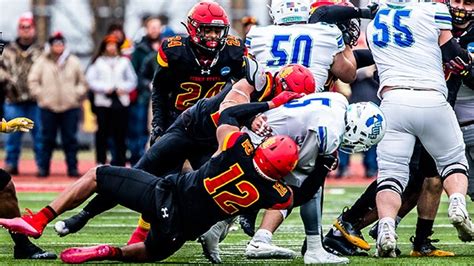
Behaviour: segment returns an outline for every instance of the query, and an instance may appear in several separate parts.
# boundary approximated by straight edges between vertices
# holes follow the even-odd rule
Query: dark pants
[[[142,157],[145,152],[145,148],[149,138],[148,125],[148,102],[143,103],[137,102],[130,105],[128,120],[134,125],[128,128],[127,137],[127,146],[130,153],[130,163],[133,165]]]
[[[119,108],[115,109],[103,107],[97,107],[96,112],[98,128],[95,141],[96,143],[96,161],[100,164],[106,164],[107,160],[107,142],[108,138],[112,138],[115,151],[115,156],[111,162],[111,165],[121,166],[125,166],[126,160],[126,136],[128,124],[128,108]]]
[[[78,108],[73,109],[63,112],[57,113],[40,107],[40,116],[44,126],[42,127],[41,132],[42,151],[40,155],[41,159],[41,168],[49,171],[52,153],[55,147],[57,133],[60,129],[61,137],[61,141],[65,155],[68,171],[69,172],[77,170],[77,161],[78,143],[77,136],[80,113],[80,109]]]

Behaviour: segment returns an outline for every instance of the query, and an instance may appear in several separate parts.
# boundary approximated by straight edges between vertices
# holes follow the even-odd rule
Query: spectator
[[[123,25],[119,23],[112,23],[109,27],[107,31],[107,34],[111,34],[117,37],[119,41],[120,49],[122,56],[127,56],[125,57],[131,58],[131,54],[132,54],[134,49],[133,46],[133,42],[131,39],[127,38],[123,28]]]
[[[94,103],[96,107],[96,112],[98,128],[96,135],[96,160],[98,164],[105,164],[107,161],[107,139],[112,136],[116,155],[111,162],[112,165],[125,166],[126,159],[125,155],[126,151],[125,139],[128,125],[128,120],[123,118],[128,116],[128,107],[130,103],[130,98],[129,94],[136,86],[137,78],[129,59],[121,56],[120,52],[119,41],[114,35],[107,35],[100,44],[98,52],[93,58],[91,64],[86,73],[86,77],[89,87],[94,93]]]
[[[36,122],[36,126],[31,130],[36,163],[39,168],[41,164],[40,159],[41,146],[40,137],[41,123],[37,103],[28,86],[27,78],[31,67],[41,54],[43,50],[43,46],[38,43],[36,37],[36,31],[33,16],[30,11],[21,16],[18,22],[18,38],[7,46],[0,61],[0,82],[5,82],[5,95],[4,116],[8,120],[18,117],[26,117]],[[20,157],[21,147],[22,132],[16,132],[8,135],[6,142],[6,154],[5,171],[13,175],[19,175],[18,162]]]
[[[169,17],[165,14],[160,14],[158,17],[162,24],[161,38],[164,39],[175,36],[176,34],[176,33],[169,25]]]
[[[39,177],[49,177],[50,169],[51,156],[55,146],[58,128],[61,133],[61,142],[65,155],[67,166],[67,174],[71,177],[79,177],[77,166],[77,158],[78,144],[77,135],[80,116],[80,107],[87,89],[83,72],[78,58],[70,53],[65,47],[65,38],[61,33],[57,32],[50,37],[48,41],[50,49],[43,54],[33,65],[30,73],[28,77],[28,83],[32,95],[36,97],[40,111],[40,115],[43,126],[41,130],[41,163],[38,174]]]
[[[139,80],[137,90],[137,96],[135,101],[130,104],[129,121],[133,121],[134,125],[133,127],[129,127],[127,145],[130,152],[130,163],[133,165],[139,160],[144,153],[149,136],[148,127],[148,112],[151,93],[149,85]],[[132,55],[132,63],[136,73],[139,73],[146,57],[150,54],[156,52],[155,48],[159,47],[161,40],[162,22],[156,17],[150,17],[145,24],[147,34],[143,37],[142,41],[137,44],[135,50]]]
[[[252,26],[258,25],[257,19],[253,16],[246,16],[241,19],[243,34],[242,38],[245,42],[245,39],[247,34],[250,30]]]

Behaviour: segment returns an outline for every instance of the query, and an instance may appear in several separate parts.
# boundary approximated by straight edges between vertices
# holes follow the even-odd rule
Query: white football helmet
[[[340,148],[343,152],[351,154],[351,153],[367,151],[372,146],[378,143],[384,136],[386,129],[386,119],[380,108],[375,104],[371,102],[359,102],[361,103],[350,104],[347,109],[345,116],[345,122],[346,126],[344,135],[343,135]]]
[[[436,2],[436,0],[379,0],[374,2],[381,4],[388,4],[386,3],[402,5],[405,4],[414,3],[431,2]]]
[[[275,25],[287,24],[300,23],[302,22],[306,23],[308,21],[310,14],[310,0],[272,0],[269,13]]]

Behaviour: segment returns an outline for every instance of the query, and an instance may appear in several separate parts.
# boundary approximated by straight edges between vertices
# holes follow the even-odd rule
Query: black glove
[[[321,164],[327,169],[330,171],[337,169],[339,161],[337,151],[334,152],[334,153],[327,155],[323,155],[319,157],[318,156],[317,162]]]
[[[471,75],[472,65],[471,63],[467,63],[462,60],[459,56],[456,56],[456,57],[445,64],[446,70],[451,73],[463,77],[467,77]]]
[[[159,137],[163,135],[164,131],[161,127],[157,126],[152,129],[150,139],[150,146],[151,146],[156,142]]]
[[[377,3],[371,3],[373,4],[369,5],[365,8],[360,8],[359,11],[360,14],[360,18],[369,19],[373,19],[375,16],[378,10],[378,6],[379,7]]]

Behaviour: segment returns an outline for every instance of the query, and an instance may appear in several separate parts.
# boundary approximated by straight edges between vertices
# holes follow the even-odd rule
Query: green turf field
[[[434,265],[447,264],[474,264],[474,244],[461,243],[457,238],[455,229],[449,223],[447,217],[447,197],[443,196],[442,204],[436,221],[434,238],[440,238],[439,247],[456,252],[456,258],[413,258],[407,257],[411,248],[409,237],[413,234],[416,216],[413,212],[401,223],[398,229],[400,247],[402,251],[401,259],[378,259],[371,257],[351,257],[351,264],[368,264],[372,263],[403,264],[409,265],[418,264],[430,264]],[[93,245],[104,243],[116,245],[121,245],[125,243],[136,224],[138,215],[121,207],[118,207],[96,218],[79,233],[62,238],[55,235],[52,226],[47,227],[42,238],[33,241],[44,248],[58,253],[66,247]],[[246,244],[249,238],[239,230],[230,233],[225,241],[221,243],[222,257],[224,263],[241,264],[253,263],[266,264],[302,264],[303,260],[300,255],[294,260],[246,260],[243,255]],[[328,227],[346,204],[350,205],[358,196],[364,188],[350,187],[348,188],[327,188],[325,198],[324,221],[324,231],[327,232]],[[274,243],[294,250],[299,252],[304,236],[302,224],[299,217],[299,213],[296,209],[274,236]],[[201,254],[201,246],[195,242],[188,242],[182,249],[164,262],[177,264],[190,263],[208,263]],[[19,193],[21,208],[30,208],[34,211],[38,210],[50,201],[56,195],[52,193]],[[13,261],[12,256],[12,243],[6,231],[0,230],[0,265],[20,263],[32,265],[43,264],[36,261]],[[68,217],[77,211],[72,211],[63,215]],[[47,262],[49,263],[58,264],[60,260]],[[369,242],[373,247],[374,241],[369,238]],[[467,207],[472,210],[471,202]],[[374,251],[374,246],[370,252],[371,256]],[[368,239],[367,231],[363,230]]]

